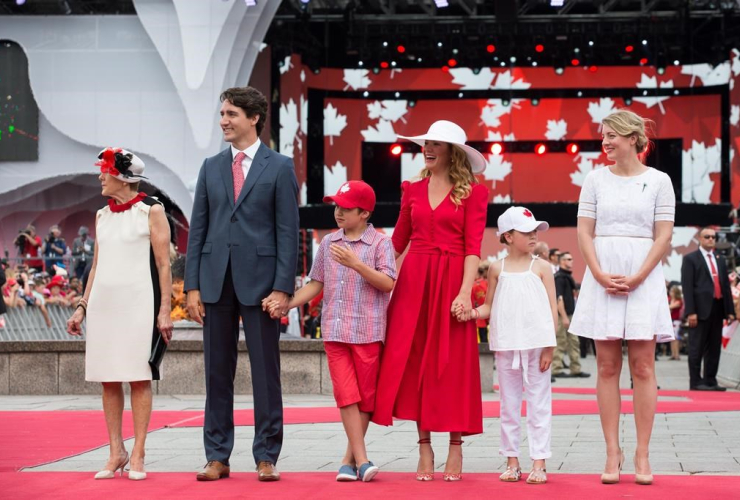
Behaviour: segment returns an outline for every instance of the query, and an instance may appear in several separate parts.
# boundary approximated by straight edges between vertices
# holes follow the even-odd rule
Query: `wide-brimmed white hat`
[[[423,147],[426,141],[436,141],[449,143],[457,146],[464,150],[468,158],[474,173],[479,174],[485,170],[486,166],[486,159],[479,151],[472,147],[465,144],[468,140],[465,132],[461,127],[454,123],[446,120],[440,120],[433,123],[430,127],[427,133],[423,135],[410,137],[398,135],[398,138],[409,140]]]
[[[500,236],[508,231],[515,230],[524,233],[528,233],[535,230],[540,231],[547,231],[550,225],[544,221],[538,221],[530,210],[524,207],[518,206],[512,206],[499,216],[497,224],[498,228],[497,235]]]

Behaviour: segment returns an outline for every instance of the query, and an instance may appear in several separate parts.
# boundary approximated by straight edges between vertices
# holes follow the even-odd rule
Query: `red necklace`
[[[147,196],[144,192],[139,192],[136,196],[127,202],[120,204],[113,199],[112,198],[108,200],[108,205],[111,211],[115,213],[123,212],[131,208],[135,204],[143,200]]]

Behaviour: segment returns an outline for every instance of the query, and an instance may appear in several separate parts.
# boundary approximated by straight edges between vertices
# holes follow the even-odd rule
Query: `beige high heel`
[[[636,455],[633,460],[635,468],[635,483],[639,485],[651,485],[653,481],[653,473],[647,474],[641,474],[637,473]]]
[[[434,466],[432,464],[432,471],[430,472],[423,471],[421,472],[417,470],[416,476],[416,480],[425,482],[428,481],[432,481],[434,478]],[[423,438],[418,440],[417,444],[421,445],[424,444],[429,444],[431,448],[431,438]],[[434,455],[432,450],[432,460],[434,464]]]
[[[619,465],[617,473],[606,473],[606,472],[601,475],[601,480],[602,484],[615,484],[619,483],[620,479],[620,474],[625,460],[624,451],[620,449],[620,458]]]
[[[123,476],[124,469],[126,465],[127,465],[129,461],[129,456],[127,452],[125,459],[122,461],[112,470],[105,469],[100,471],[95,474],[94,479],[98,480],[99,479],[112,479],[115,477],[116,471],[120,469],[120,475]]]
[[[461,468],[459,473],[446,473],[448,472],[443,473],[443,480],[447,482],[451,482],[460,481],[462,478],[462,457],[461,459]],[[450,439],[448,443],[452,446],[461,446],[465,442],[461,440],[454,440]]]

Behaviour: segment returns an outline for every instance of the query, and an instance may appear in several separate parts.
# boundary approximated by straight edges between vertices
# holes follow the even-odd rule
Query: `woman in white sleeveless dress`
[[[171,277],[169,254],[170,230],[162,204],[138,191],[144,168],[143,162],[129,151],[109,148],[99,154],[100,176],[102,195],[109,197],[108,206],[98,211],[96,217],[96,242],[92,266],[84,296],[68,323],[68,333],[80,336],[82,322],[87,316],[86,339],[86,380],[103,383],[103,406],[110,439],[110,456],[105,468],[95,475],[95,479],[111,479],[129,463],[129,455],[124,446],[122,434],[122,414],[124,405],[123,382],[130,383],[135,435],[135,442],[130,458],[129,479],[140,480],[146,477],[144,470],[145,442],[152,404],[151,380],[160,378],[158,369],[152,370],[149,361],[152,350],[154,328],[158,329],[165,342],[170,342],[173,326],[170,319]]]
[[[569,330],[574,335],[595,339],[598,371],[597,396],[608,458],[601,480],[606,484],[618,482],[625,453],[620,448],[619,428],[620,406],[619,380],[622,367],[622,340],[627,341],[630,372],[634,382],[634,413],[637,441],[634,459],[637,484],[652,484],[652,476],[648,456],[657,398],[657,386],[654,367],[655,342],[670,342],[674,336],[668,305],[661,260],[670,248],[675,210],[675,195],[670,179],[666,174],[642,164],[640,157],[648,146],[644,120],[632,112],[621,110],[608,116],[602,123],[603,148],[613,165],[591,172],[586,178],[580,195],[578,215],[578,234],[579,246],[587,266],[575,311]]]

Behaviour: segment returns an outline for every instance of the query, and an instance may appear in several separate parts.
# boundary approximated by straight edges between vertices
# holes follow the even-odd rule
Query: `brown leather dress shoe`
[[[215,481],[224,478],[228,478],[230,473],[230,467],[218,461],[212,460],[207,463],[203,471],[199,472],[195,478],[199,481]]]
[[[260,461],[257,466],[258,477],[259,481],[269,482],[272,481],[277,481],[280,479],[280,475],[275,466],[275,465],[268,461]]]

